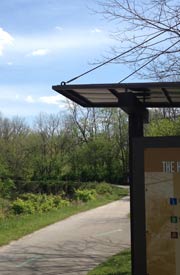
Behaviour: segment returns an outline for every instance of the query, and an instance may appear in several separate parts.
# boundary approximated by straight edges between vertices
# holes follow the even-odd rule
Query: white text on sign
[[[163,172],[166,173],[180,173],[180,161],[162,161]]]

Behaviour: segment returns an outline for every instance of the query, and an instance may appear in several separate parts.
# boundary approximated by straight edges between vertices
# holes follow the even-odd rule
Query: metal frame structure
[[[84,107],[118,107],[125,111],[129,117],[129,160],[130,182],[130,197],[131,219],[131,233],[132,255],[132,275],[146,275],[146,268],[145,259],[146,255],[145,238],[145,223],[143,223],[145,216],[145,209],[140,207],[144,207],[144,189],[143,184],[137,185],[137,181],[143,182],[143,173],[137,174],[135,165],[143,163],[143,156],[137,152],[138,148],[142,148],[139,143],[141,139],[135,139],[137,138],[143,138],[143,127],[144,123],[148,123],[148,108],[165,108],[180,107],[180,82],[129,83],[107,84],[94,84],[66,85],[64,82],[60,85],[52,86],[52,89],[69,99]],[[133,145],[134,139],[136,145],[139,144],[138,147],[134,146],[133,150]],[[142,215],[139,215],[139,209],[141,209]],[[156,138],[157,146],[160,144]]]

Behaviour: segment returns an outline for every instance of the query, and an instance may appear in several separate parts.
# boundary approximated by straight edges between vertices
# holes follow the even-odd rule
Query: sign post
[[[133,200],[136,200],[136,208],[134,214],[134,220],[140,215],[142,219],[140,224],[134,227],[136,238],[132,240],[135,244],[137,261],[134,259],[135,270],[133,274],[136,275],[140,274],[145,275],[180,275],[180,189],[180,137],[163,137],[161,138],[140,138],[134,140],[133,179],[133,183],[136,187],[136,194],[133,194]],[[137,264],[141,257],[142,262],[142,266],[138,265]],[[140,246],[138,251],[138,241]],[[139,161],[137,161],[138,155],[139,157]]]

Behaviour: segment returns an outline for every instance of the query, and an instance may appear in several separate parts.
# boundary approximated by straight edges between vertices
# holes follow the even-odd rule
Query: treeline
[[[36,117],[31,128],[23,118],[17,117],[10,119],[0,116],[0,190],[1,194],[34,192],[43,193],[55,193],[69,188],[69,194],[77,182],[104,181],[111,183],[121,183],[126,180],[128,172],[128,117],[119,109],[114,108],[104,109],[83,109],[74,104],[69,104],[69,112],[67,115],[57,114],[47,114],[43,113]],[[146,126],[146,135],[180,135],[180,120],[177,112],[172,116],[168,113],[153,111],[151,114],[151,123]]]
[[[62,115],[61,113],[48,115],[44,113],[35,118],[31,128],[23,118],[17,117],[10,119],[0,116],[0,189],[1,193],[7,194],[14,191],[19,193],[30,192],[58,193],[59,188],[72,188],[64,184],[68,181],[73,182],[103,181],[116,183],[122,180],[127,171],[128,160],[127,123],[127,116],[117,109],[82,109],[75,105],[70,105],[70,110],[68,115]]]

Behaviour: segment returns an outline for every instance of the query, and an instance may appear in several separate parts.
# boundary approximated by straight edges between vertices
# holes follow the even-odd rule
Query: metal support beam
[[[148,118],[148,110],[144,107],[143,103],[139,101],[133,93],[129,92],[127,93],[125,93],[119,94],[118,100],[119,98],[119,103],[118,103],[120,108],[125,111],[129,116],[133,115],[134,119],[138,114],[139,118],[143,118],[143,122],[146,123],[148,123],[149,119]],[[137,119],[138,124],[139,123],[139,119]]]
[[[138,200],[136,200],[137,197],[144,198],[144,190],[135,180],[136,176],[134,173],[134,169],[133,165],[134,161],[134,157],[138,158],[138,154],[136,151],[136,156],[134,156],[133,139],[139,137],[144,137],[144,132],[143,128],[144,124],[149,122],[149,114],[147,109],[145,108],[143,103],[138,100],[136,96],[132,93],[128,92],[128,93],[119,94],[118,98],[119,100],[119,107],[125,111],[129,116],[129,168],[130,190],[130,198],[131,220],[131,244],[132,266],[132,275],[146,275],[146,252],[145,235],[144,237],[145,231],[144,224],[141,219],[145,220],[145,214]],[[141,158],[136,160],[142,162]],[[137,253],[138,250],[141,253]]]
[[[129,115],[129,168],[130,190],[130,198],[131,220],[131,239],[132,271],[132,275],[146,275],[146,267],[143,263],[147,262],[144,258],[146,253],[145,243],[142,242],[142,234],[144,234],[144,226],[141,219],[145,213],[143,213],[143,209],[140,208],[138,200],[136,200],[138,192],[143,193],[142,189],[136,184],[135,186],[134,176],[134,172],[133,161],[134,157],[133,152],[134,152],[133,147],[133,139],[139,137],[143,137],[143,122],[144,120],[143,113],[134,113]],[[137,253],[137,251],[141,251],[143,253]],[[144,194],[140,194],[140,196],[144,196]],[[142,161],[139,158],[138,161]]]

